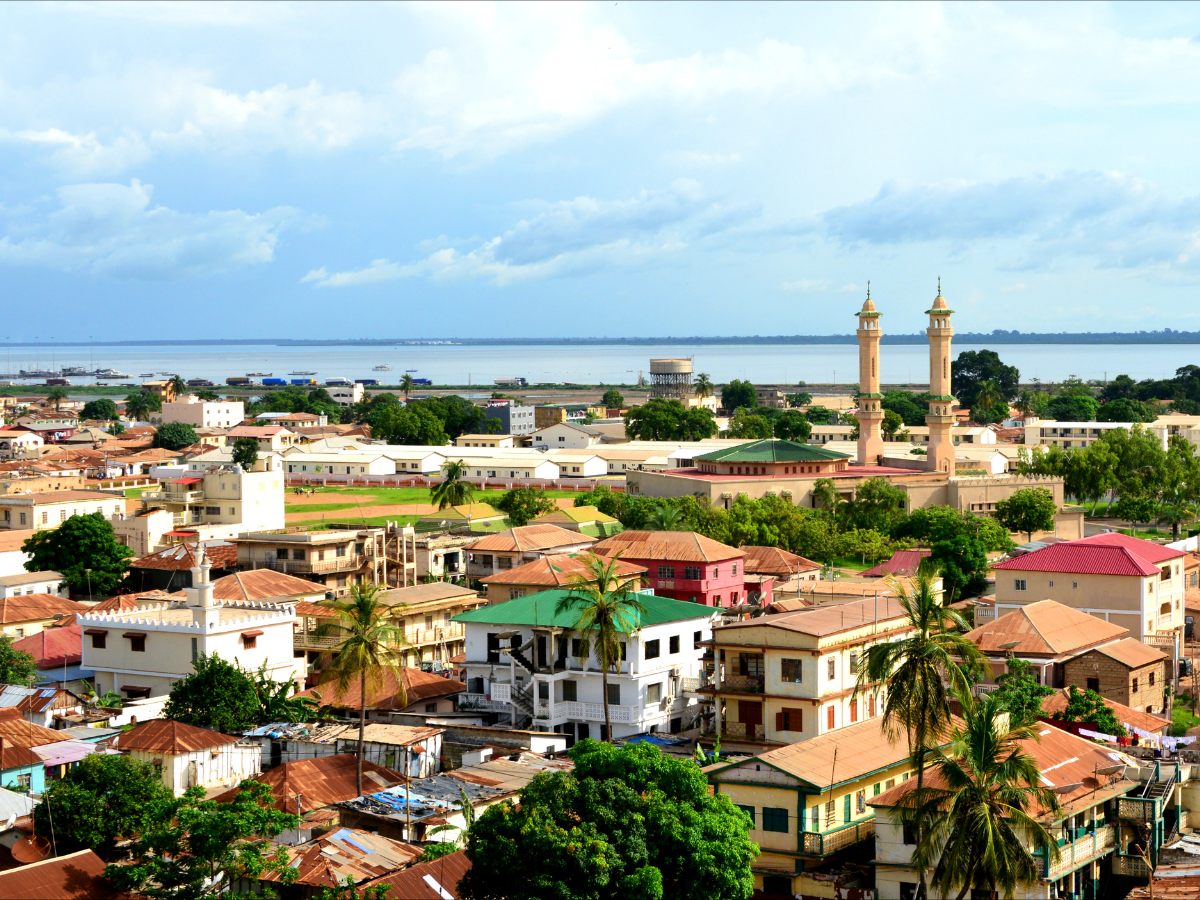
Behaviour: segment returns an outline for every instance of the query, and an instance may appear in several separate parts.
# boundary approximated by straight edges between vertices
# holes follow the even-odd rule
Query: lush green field
[[[140,499],[142,492],[150,488],[143,487],[139,488],[131,488],[125,490],[125,496],[129,499]]]
[[[361,487],[315,487],[316,492],[331,499],[329,503],[286,503],[287,499],[295,496],[289,487],[285,496],[285,512],[297,514],[307,512],[332,512],[357,509],[361,507],[426,503],[431,503],[429,488]],[[502,491],[477,491],[474,495],[475,502],[495,504],[505,495]],[[562,491],[545,491],[545,496],[555,499],[578,496],[578,492]]]
[[[1169,731],[1172,736],[1182,736],[1190,729],[1200,723],[1200,716],[1192,715],[1190,699],[1178,695],[1174,700],[1172,715],[1172,726]]]

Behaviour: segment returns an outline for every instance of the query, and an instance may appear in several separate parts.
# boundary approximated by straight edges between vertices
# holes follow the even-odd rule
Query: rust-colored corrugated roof
[[[73,624],[69,626],[48,628],[13,643],[13,648],[33,656],[39,668],[43,669],[68,665],[78,665],[82,658],[82,631],[80,626]]]
[[[353,799],[359,796],[357,789],[357,757],[351,754],[338,754],[330,756],[299,760],[278,766],[263,774],[255,776],[253,780],[267,785],[271,790],[275,808],[294,814],[301,810],[308,811]],[[365,793],[375,793],[405,782],[403,774],[363,760],[363,789]],[[220,802],[230,802],[238,792],[236,788],[212,798]]]
[[[18,708],[12,707],[0,707],[0,737],[20,746],[35,748],[44,744],[57,743],[63,740],[62,732],[43,727],[26,720]]]
[[[130,562],[130,566],[138,568],[181,571],[189,570],[197,565],[195,557],[196,544],[184,542]],[[237,564],[237,546],[234,542],[220,541],[208,541],[203,543],[203,551],[210,565],[215,569],[228,569],[235,568]]]
[[[493,534],[467,545],[466,550],[474,552],[486,551],[501,552],[527,552],[543,550],[566,546],[594,543],[595,539],[589,536],[548,524],[517,527]]]
[[[389,605],[405,604],[413,608],[422,604],[455,599],[469,600],[479,597],[477,592],[466,586],[444,582],[433,582],[426,584],[419,584],[403,588],[381,591],[376,598],[380,601]]]
[[[29,748],[15,743],[0,736],[0,770],[6,770],[18,767],[39,765],[43,764],[43,758]]]
[[[915,575],[923,560],[930,556],[932,550],[922,549],[895,551],[890,559],[860,573],[860,577],[881,577],[907,575]]]
[[[134,750],[178,754],[213,748],[236,742],[238,737],[166,719],[156,719],[141,723],[133,729],[118,736],[113,745],[123,751]]]
[[[93,613],[104,612],[120,612],[133,611],[139,608],[137,601],[138,597],[167,600],[169,595],[159,590],[134,593],[130,594],[118,595],[101,602],[90,608],[89,612]]]
[[[1117,533],[1110,533],[1055,544],[995,565],[993,569],[1149,577],[1160,575],[1159,564],[1183,556],[1183,551],[1173,550],[1148,541]]]
[[[732,633],[740,629],[755,628],[776,628],[821,637],[860,628],[873,622],[886,623],[888,628],[895,628],[898,622],[906,617],[898,599],[880,596],[877,600],[873,598],[804,609],[727,624],[719,629],[718,635]]]
[[[595,553],[608,557],[620,553],[624,558],[651,560],[713,562],[742,558],[746,554],[740,549],[732,547],[693,532],[625,531],[602,540],[592,548]]]
[[[777,547],[745,545],[740,548],[745,555],[745,573],[750,574],[763,574],[784,577],[821,568],[820,564]]]
[[[589,563],[597,557],[590,553],[575,554],[544,557],[481,579],[482,584],[509,584],[551,587],[568,586],[575,580],[584,576],[591,581]],[[647,573],[647,568],[621,559],[617,561],[616,574],[622,578],[630,578]]]
[[[1135,887],[1126,896],[1127,900],[1144,900],[1151,897],[1155,900],[1195,900],[1200,897],[1200,864],[1188,862],[1173,866],[1165,866],[1161,864],[1155,869],[1152,880],[1152,885]]]
[[[965,634],[984,652],[1004,652],[1010,649],[1016,654],[1055,655],[1080,651],[1128,635],[1127,629],[1051,600],[1042,600],[1005,614],[992,623],[981,625]],[[1018,642],[1015,647],[1003,647],[1014,641]]]
[[[1131,668],[1136,668],[1164,661],[1167,657],[1163,651],[1157,648],[1151,647],[1133,638],[1127,638],[1120,641],[1097,648],[1096,652],[1101,653]]]
[[[261,600],[278,597],[286,597],[307,594],[324,593],[325,587],[314,582],[269,569],[260,569],[244,572],[236,572],[218,579],[214,583],[213,593],[216,600]]]
[[[1153,733],[1163,733],[1172,723],[1167,719],[1147,713],[1106,698],[1102,698],[1104,704],[1112,710],[1117,720]],[[1041,706],[1042,714],[1050,719],[1054,714],[1065,711],[1068,701],[1068,688],[1062,688],[1043,698]]]
[[[458,884],[472,866],[464,851],[457,851],[439,859],[415,865],[396,873],[378,878],[364,884],[364,889],[382,885],[390,887],[389,897],[407,900],[459,900]]]
[[[117,900],[134,896],[117,890],[104,876],[106,864],[94,851],[88,849],[62,856],[49,858],[0,873],[0,896],[12,900]]]
[[[353,883],[358,884],[366,880],[387,875],[409,864],[421,855],[423,848],[359,829],[341,828],[299,846],[285,848],[291,868],[296,870],[295,884],[313,887],[340,887],[348,877]],[[279,873],[267,873],[261,880],[279,881]]]
[[[45,593],[37,593],[0,598],[0,623],[9,624],[36,621],[52,618],[56,614],[65,615],[88,612],[88,607],[65,598]]]
[[[401,698],[394,670],[385,670],[378,683],[367,680],[367,709],[386,710],[401,710],[416,702],[463,692],[467,687],[461,682],[445,678],[410,667],[402,667],[400,671],[400,680],[404,688],[404,698]],[[345,692],[339,690],[335,681],[329,680],[296,695],[318,699],[321,704],[340,709],[356,710],[361,709],[360,688],[356,680]]]

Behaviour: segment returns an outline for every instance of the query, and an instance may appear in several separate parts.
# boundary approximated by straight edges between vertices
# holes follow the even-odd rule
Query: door
[[[536,640],[537,654],[537,664],[539,668],[544,668],[548,666],[547,653],[547,641],[545,635],[539,635]]]
[[[747,725],[761,725],[763,721],[762,701],[752,701],[738,700],[738,721]]]
[[[500,640],[497,633],[488,633],[487,638],[487,659],[489,664],[499,664],[499,658]]]

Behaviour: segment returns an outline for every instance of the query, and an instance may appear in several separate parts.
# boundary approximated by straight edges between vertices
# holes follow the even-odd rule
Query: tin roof
[[[294,814],[301,809],[308,811],[353,799],[359,796],[357,789],[357,758],[351,754],[338,755],[298,760],[277,766],[253,779],[268,786],[275,800],[273,807]],[[379,791],[405,782],[403,774],[363,760],[363,787],[367,791]],[[237,792],[236,788],[212,798],[220,802],[231,802]]]
[[[388,896],[408,900],[459,900],[458,884],[472,865],[461,850],[438,859],[415,865],[393,874],[380,877],[364,884],[364,889],[379,886],[386,886],[390,888]]]
[[[770,438],[730,447],[722,448],[696,456],[696,460],[715,461],[730,463],[781,463],[826,461],[847,459],[850,455],[814,445],[781,439]]]
[[[576,524],[587,522],[613,523],[619,520],[601,512],[595,506],[583,506],[559,509],[533,519],[533,524],[558,524],[564,522]]]
[[[1052,544],[1042,549],[993,565],[994,569],[1145,577],[1160,575],[1159,563],[1184,556],[1183,551],[1173,550],[1151,542],[1115,533]]]
[[[27,747],[17,744],[0,736],[0,770],[7,770],[20,767],[42,765],[44,758]]]
[[[324,594],[325,587],[308,580],[269,569],[258,569],[249,571],[235,572],[214,581],[213,596],[219,600],[242,600],[253,601],[307,594]]]
[[[123,751],[136,750],[177,754],[213,748],[236,742],[238,737],[166,719],[156,719],[143,722],[115,739],[114,745]]]
[[[13,642],[13,648],[33,656],[38,668],[48,668],[77,665],[82,661],[82,631],[79,625],[72,626],[47,628],[37,633]]]
[[[454,599],[460,599],[467,601],[480,598],[477,592],[465,586],[446,582],[430,582],[392,590],[382,591],[376,596],[379,601],[390,605],[403,604],[411,606]]]
[[[1128,638],[1097,648],[1096,652],[1101,653],[1130,668],[1136,668],[1164,661],[1167,657],[1163,651],[1157,648],[1149,646],[1133,638]]]
[[[808,571],[821,568],[820,564],[777,547],[744,545],[740,548],[745,555],[745,573],[750,574],[762,574],[780,576],[789,576],[801,571]]]
[[[1127,629],[1051,600],[1043,600],[1025,606],[1001,616],[993,622],[978,626],[965,636],[986,653],[1001,653],[1011,649],[1014,654],[1055,655],[1075,652],[1128,635]],[[1003,646],[1015,642],[1016,646]]]
[[[916,574],[921,562],[931,554],[931,550],[925,549],[918,549],[914,550],[896,550],[890,559],[860,573],[860,577],[879,577]]]
[[[465,546],[468,551],[528,552],[552,549],[565,546],[594,543],[594,538],[550,524],[518,526],[486,537]]]
[[[573,579],[584,578],[594,581],[590,576],[589,563],[597,557],[589,553],[580,553],[565,555],[556,555],[533,560],[509,570],[505,570],[480,580],[485,585],[502,584],[531,585],[549,587],[569,586]],[[646,567],[617,559],[616,574],[624,579],[647,573]]]
[[[50,571],[42,571],[38,572],[24,572],[0,577],[0,585],[11,587],[45,581],[60,581],[64,578],[61,573]]]
[[[291,868],[296,870],[295,884],[313,887],[340,887],[348,879],[357,884],[369,879],[388,875],[411,863],[421,855],[423,848],[362,830],[347,828],[340,828],[301,845],[285,848]],[[262,880],[279,881],[279,874],[273,872],[262,876]]]
[[[610,557],[619,553],[625,558],[633,560],[657,560],[691,562],[715,562],[744,558],[743,551],[694,532],[668,531],[646,531],[628,530],[612,536],[594,545],[592,550],[599,555]]]
[[[90,608],[66,598],[44,593],[37,593],[0,598],[0,623],[9,624],[38,621],[51,618],[56,614],[66,615],[87,612]]]
[[[465,684],[411,667],[401,667],[399,676],[405,696],[401,698],[395,671],[384,669],[379,682],[367,681],[367,708],[378,710],[392,709],[399,710],[419,701],[460,693],[466,690]],[[321,705],[341,709],[351,709],[356,710],[361,708],[360,687],[356,682],[343,691],[338,688],[336,681],[330,680],[319,684],[313,688],[300,692],[297,696],[319,699]]]
[[[874,622],[893,623],[905,619],[906,614],[898,600],[889,596],[882,596],[877,599],[872,598],[809,608],[736,622],[721,626],[715,634],[719,642],[722,635],[739,629],[756,628],[774,628],[822,637],[849,630],[861,628]]]
[[[1118,720],[1124,724],[1133,725],[1145,731],[1161,734],[1172,725],[1171,721],[1122,704],[1108,698],[1102,697],[1104,704],[1111,709]],[[1041,710],[1046,717],[1052,718],[1055,713],[1065,711],[1068,703],[1069,688],[1060,688],[1042,699]]]
[[[11,900],[114,900],[133,896],[119,891],[104,877],[106,864],[93,850],[86,849],[58,857],[52,857],[0,873],[0,895]]]
[[[197,565],[195,557],[196,543],[184,542],[130,562],[131,567],[147,569],[173,570],[178,571],[189,570]],[[237,565],[237,545],[229,541],[214,540],[202,542],[204,554],[210,565],[216,569],[231,569]]]
[[[557,609],[560,600],[573,595],[571,590],[553,589],[462,613],[452,618],[457,622],[572,628],[579,622],[579,609]],[[714,614],[714,609],[700,604],[661,597],[646,593],[636,593],[636,597],[646,609],[634,627],[639,627],[693,619],[708,618]]]
[[[63,738],[60,732],[41,726],[26,720],[16,706],[0,706],[0,737],[22,746],[34,748],[47,744],[60,742]]]

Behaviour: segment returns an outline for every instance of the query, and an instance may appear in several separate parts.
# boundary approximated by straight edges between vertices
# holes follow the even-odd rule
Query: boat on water
[[[273,373],[251,372],[253,373],[247,373],[247,377],[271,377]]]
[[[380,364],[373,367],[373,371],[392,371],[393,367],[391,365],[384,363],[386,364]]]
[[[415,373],[419,370],[414,368],[412,369],[406,369],[405,371],[408,373]]]
[[[311,376],[317,373],[314,371],[298,371],[300,370],[288,373],[289,375],[294,376]]]
[[[152,373],[142,373],[137,377],[144,378],[153,378],[156,373],[150,372]]]

